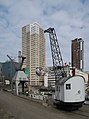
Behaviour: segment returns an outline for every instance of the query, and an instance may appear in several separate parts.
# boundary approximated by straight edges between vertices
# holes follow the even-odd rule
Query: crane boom
[[[20,65],[20,66],[17,67],[15,63],[12,58],[8,55],[7,56],[11,61],[16,69],[17,70],[23,70],[21,69],[23,64],[23,63],[26,58],[27,57],[23,57],[22,55],[22,61]]]
[[[13,64],[15,68],[16,71],[18,68],[14,61],[13,60],[8,54],[7,56],[11,61]]]
[[[60,49],[57,38],[56,34],[55,29],[50,27],[51,28],[49,28],[43,32],[45,33],[49,33],[50,42],[51,48],[52,57],[53,63],[53,68],[55,75],[55,80],[57,80],[61,77],[64,77],[65,75],[64,66],[63,65],[63,61]]]

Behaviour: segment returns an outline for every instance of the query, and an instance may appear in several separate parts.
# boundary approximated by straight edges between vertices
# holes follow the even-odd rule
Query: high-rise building
[[[72,39],[71,48],[71,59],[72,67],[76,67],[78,69],[83,70],[84,68],[84,40],[83,42],[82,38],[77,38],[73,40]]]
[[[23,27],[22,30],[22,56],[25,56],[26,58],[24,62],[24,66],[29,68],[30,74],[29,72],[30,85],[36,86],[40,86],[43,85],[43,76],[40,76],[40,77],[36,75],[36,68],[39,67],[44,67],[46,63],[46,46],[44,33],[44,29],[37,23],[32,23],[34,24],[29,24]]]

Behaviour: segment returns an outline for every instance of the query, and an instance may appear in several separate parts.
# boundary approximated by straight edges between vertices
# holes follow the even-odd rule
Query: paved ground
[[[41,103],[34,102],[27,99],[25,99],[15,96],[10,93],[4,91],[0,91],[0,119],[89,119],[89,106],[82,106],[84,107],[80,109],[80,110],[72,112],[68,112],[64,111],[51,107],[48,106],[48,107],[43,106]]]

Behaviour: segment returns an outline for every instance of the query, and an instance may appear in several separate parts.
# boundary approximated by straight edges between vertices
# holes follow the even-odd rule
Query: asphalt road
[[[78,111],[70,112],[68,112],[61,110],[51,107],[50,106],[46,107],[39,103],[35,102],[25,99],[15,96],[10,93],[4,91],[0,91],[0,119],[89,119],[89,106],[85,106]]]

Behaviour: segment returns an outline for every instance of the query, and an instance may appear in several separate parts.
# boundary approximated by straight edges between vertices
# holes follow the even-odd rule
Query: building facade
[[[39,67],[44,67],[46,63],[46,48],[45,43],[46,45],[45,41],[44,30],[38,23],[32,23],[34,24],[29,24],[23,27],[22,30],[22,55],[26,57],[26,60],[24,61],[24,65],[22,66],[30,68],[29,69],[29,73],[30,71],[29,75],[30,85],[35,86],[39,86],[43,85],[43,76],[40,76],[40,77],[36,75],[36,68]]]
[[[82,70],[84,69],[84,40],[83,42],[82,38],[77,38],[73,40],[72,39],[71,48],[71,59],[72,67],[76,67],[77,69]]]

